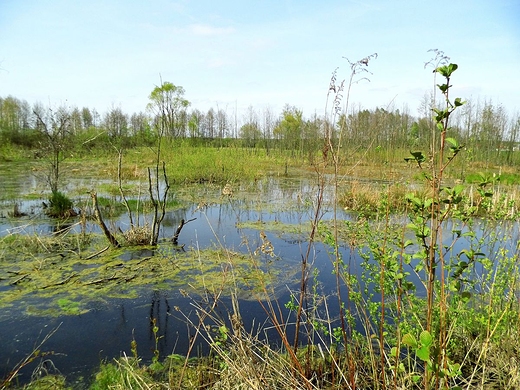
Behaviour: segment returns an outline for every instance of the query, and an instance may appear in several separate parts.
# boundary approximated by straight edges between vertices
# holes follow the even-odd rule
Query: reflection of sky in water
[[[160,329],[160,349],[162,355],[187,352],[187,327],[172,307],[177,306],[187,314],[193,310],[191,299],[183,297],[178,291],[149,291],[137,299],[129,300],[120,299],[93,303],[90,312],[76,317],[50,318],[28,317],[23,314],[28,302],[22,302],[0,321],[0,371],[5,372],[30,351],[36,340],[60,324],[60,328],[45,345],[44,349],[68,355],[52,357],[53,362],[65,374],[84,373],[85,367],[96,367],[102,359],[120,356],[123,351],[130,355],[130,342],[135,337],[139,352],[145,360],[150,358],[154,342],[150,327],[150,317],[156,318]],[[270,177],[235,189],[233,198],[214,205],[210,200],[220,197],[221,187],[210,185],[172,189],[172,195],[184,199],[190,191],[196,194],[186,207],[166,212],[160,239],[168,240],[172,237],[181,219],[192,220],[184,226],[179,237],[179,245],[185,245],[186,250],[210,248],[221,245],[229,249],[246,253],[255,251],[262,243],[258,229],[240,228],[242,222],[277,222],[291,224],[302,224],[313,218],[312,206],[316,201],[317,187],[309,179]],[[462,236],[445,256],[448,263],[451,253],[458,253],[464,249],[472,249],[486,253],[494,261],[500,260],[498,247],[509,249],[511,256],[515,254],[520,232],[517,223],[496,223],[481,221],[474,221],[475,240]],[[267,230],[266,235],[273,245],[277,267],[289,275],[278,289],[281,308],[289,299],[289,289],[296,290],[301,260],[307,249],[306,237]],[[5,218],[0,219],[0,237],[10,234],[52,234],[56,224],[44,216],[41,207],[42,200],[19,201],[20,209],[30,215],[16,220]],[[334,316],[336,282],[329,248],[319,242],[311,248],[309,261],[319,272],[320,291],[331,297],[329,309]],[[256,325],[265,318],[263,310],[256,301],[241,301],[241,311],[247,330],[255,320]],[[340,249],[343,260],[362,285],[360,260],[356,251],[343,244]],[[128,215],[115,220],[105,219],[110,228],[126,230],[129,225]],[[454,238],[450,232],[460,228],[464,234],[468,227],[458,227],[449,222],[445,226],[443,240],[448,245]],[[40,184],[28,177],[16,183],[28,193]],[[0,210],[12,210],[13,200],[1,199]],[[325,204],[322,216],[323,220],[332,219],[331,207]],[[417,294],[425,295],[417,276],[412,275],[410,279],[418,285]],[[96,224],[88,221],[87,232],[101,232]],[[478,262],[471,271],[478,276],[483,274],[482,266]],[[92,182],[78,179],[74,184],[87,187]],[[224,298],[221,311],[226,318],[225,304],[230,307],[228,298]],[[151,215],[141,216],[140,224],[152,221]],[[198,208],[199,202],[210,201],[208,206]],[[406,252],[417,250],[417,246],[410,246]],[[405,271],[411,272],[417,260]],[[338,218],[349,218],[341,212]],[[479,239],[482,245],[472,247]],[[346,287],[341,291],[347,297]],[[325,199],[330,199],[330,194],[325,194]],[[79,225],[74,230],[79,231]]]

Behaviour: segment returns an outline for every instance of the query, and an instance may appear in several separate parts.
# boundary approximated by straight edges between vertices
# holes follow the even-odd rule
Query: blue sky
[[[349,67],[345,57],[355,61],[375,52],[379,57],[370,63],[370,82],[362,81],[352,87],[351,106],[367,108],[407,106],[411,114],[416,115],[422,99],[433,87],[432,71],[423,67],[432,55],[428,49],[442,49],[459,67],[453,78],[453,95],[474,100],[487,99],[504,106],[512,114],[520,110],[520,2],[516,0],[394,0],[390,1],[374,0],[267,0],[263,1],[235,0],[2,0],[0,4],[0,97],[10,96],[54,106],[62,104],[96,109],[102,114],[112,106],[121,107],[125,113],[144,111],[151,91],[162,79],[183,87],[192,107],[205,111],[211,107],[225,109],[230,115],[237,110],[239,116],[251,105],[258,113],[268,107],[278,114],[287,103],[303,110],[305,116],[324,114],[327,91],[331,74],[338,67],[338,78],[349,78]]]

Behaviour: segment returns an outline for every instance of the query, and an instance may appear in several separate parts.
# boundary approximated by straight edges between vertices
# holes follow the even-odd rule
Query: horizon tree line
[[[42,118],[53,112],[58,112],[67,117],[66,133],[74,137],[102,133],[111,140],[135,138],[133,145],[153,141],[157,121],[163,121],[164,136],[168,138],[215,140],[238,140],[243,147],[254,148],[289,150],[295,155],[306,155],[320,149],[326,132],[334,139],[341,130],[343,135],[341,148],[347,150],[368,144],[387,151],[390,159],[392,150],[413,149],[429,143],[432,132],[432,120],[425,96],[420,115],[412,116],[406,107],[400,109],[379,107],[368,109],[358,106],[340,114],[336,126],[331,127],[328,117],[314,113],[306,119],[302,110],[287,104],[280,113],[274,113],[269,107],[258,110],[251,105],[241,117],[218,107],[202,111],[197,108],[192,108],[190,102],[184,98],[184,88],[165,81],[160,88],[156,87],[149,96],[150,102],[146,110],[127,114],[119,107],[113,105],[102,115],[95,109],[62,106],[55,108],[38,103],[31,105],[26,101],[12,96],[0,97],[0,140],[5,143],[30,148],[37,148],[42,139]],[[475,157],[512,164],[514,154],[519,148],[520,118],[518,114],[510,116],[502,105],[497,105],[490,101],[469,101],[454,119],[450,136],[456,136]],[[153,109],[160,100],[162,106],[160,112]],[[225,146],[222,142],[213,145]]]

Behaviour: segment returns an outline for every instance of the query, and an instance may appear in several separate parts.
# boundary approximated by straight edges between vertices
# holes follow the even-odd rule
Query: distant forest
[[[268,109],[257,110],[252,106],[240,117],[221,109],[210,109],[206,112],[190,107],[190,103],[184,98],[184,89],[167,82],[150,94],[150,103],[144,112],[127,114],[117,107],[111,107],[102,115],[94,109],[63,106],[55,107],[46,107],[40,103],[32,104],[12,96],[0,97],[0,141],[4,148],[8,146],[37,150],[49,134],[58,131],[69,137],[76,138],[78,144],[85,145],[90,149],[115,144],[125,147],[152,145],[157,137],[157,122],[162,121],[160,128],[164,129],[164,137],[189,140],[195,145],[218,146],[237,146],[251,148],[263,148],[274,153],[278,150],[289,151],[296,156],[307,156],[322,149],[326,136],[341,143],[341,149],[348,153],[361,148],[384,151],[386,160],[390,160],[412,150],[427,149],[435,133],[431,114],[432,98],[425,96],[421,105],[421,115],[415,116],[405,110],[382,108],[364,109],[349,108],[347,112],[337,112],[320,116],[316,114],[306,117],[302,111],[292,106],[286,105],[280,114]],[[451,119],[450,137],[454,137],[465,146],[466,160],[482,161],[511,165],[520,162],[518,155],[520,140],[520,118],[517,113],[512,118],[502,106],[486,101],[477,103],[468,101]]]

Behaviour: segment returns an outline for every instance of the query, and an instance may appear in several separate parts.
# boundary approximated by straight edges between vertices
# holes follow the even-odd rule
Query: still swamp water
[[[160,243],[157,248],[135,248],[111,249],[91,258],[108,243],[92,219],[81,224],[76,220],[67,221],[67,229],[57,234],[64,226],[45,216],[42,203],[48,195],[42,181],[29,173],[2,169],[0,175],[3,191],[0,197],[0,239],[19,245],[28,242],[14,238],[23,236],[39,242],[45,249],[37,253],[21,250],[5,250],[0,256],[0,375],[4,376],[50,332],[56,330],[43,346],[42,351],[51,351],[52,370],[56,369],[70,379],[90,376],[103,360],[131,354],[130,342],[136,340],[139,354],[145,362],[152,359],[156,342],[153,331],[153,319],[159,328],[158,347],[161,357],[174,353],[186,354],[192,333],[179,311],[196,320],[193,304],[222,291],[220,307],[224,319],[231,307],[229,296],[232,290],[239,296],[241,314],[246,330],[264,324],[261,335],[276,343],[276,335],[265,321],[266,315],[257,300],[259,288],[266,285],[282,307],[299,287],[302,256],[306,253],[311,221],[314,215],[318,190],[315,178],[307,175],[269,176],[252,183],[235,183],[232,196],[222,195],[222,186],[207,184],[172,187],[171,194],[177,206],[168,209],[162,226]],[[310,262],[317,269],[316,280],[321,295],[331,297],[330,311],[334,314],[336,282],[329,248],[318,240],[312,247]],[[492,253],[496,242],[506,243],[514,254],[519,233],[517,223],[498,225],[481,222],[476,234],[488,242],[481,249]],[[94,177],[68,178],[65,192],[72,193],[76,207],[88,208],[90,191],[102,183]],[[115,213],[108,205],[102,210],[111,231],[128,230],[129,218],[126,213]],[[340,246],[341,255],[352,271],[361,280],[361,260],[358,251],[345,243]],[[327,222],[333,219],[332,194],[326,191],[320,219]],[[178,248],[169,242],[181,220],[189,221],[180,232]],[[53,248],[44,238],[57,236],[69,244]],[[113,204],[120,203],[119,195],[98,191],[98,195],[108,198]],[[355,216],[339,210],[337,217],[342,221],[354,220]],[[25,216],[18,218],[9,217],[16,205]],[[22,372],[21,382],[29,379],[33,365]],[[459,251],[472,244],[460,239],[455,249]],[[425,294],[418,278],[412,279],[417,285],[417,294]],[[142,225],[151,221],[151,215],[140,215]],[[136,187],[143,187],[141,194],[146,195],[146,183],[136,183]],[[87,245],[80,245],[81,236],[89,238]],[[396,222],[405,223],[406,218],[398,217]]]
[[[255,290],[261,280],[254,275],[257,266],[270,277],[264,282],[283,305],[298,286],[300,266],[317,189],[311,179],[303,177],[280,178],[272,177],[248,184],[233,185],[233,196],[222,196],[222,186],[207,184],[172,188],[171,195],[179,204],[167,212],[162,227],[160,245],[156,248],[135,248],[111,249],[98,256],[88,258],[108,244],[94,221],[88,219],[83,226],[75,219],[62,224],[45,216],[43,205],[48,195],[42,180],[22,170],[0,170],[3,192],[0,198],[0,239],[10,241],[14,247],[37,241],[38,254],[15,247],[2,253],[0,287],[0,372],[3,377],[50,332],[57,329],[41,348],[53,352],[49,357],[54,367],[69,378],[89,376],[103,360],[129,354],[131,340],[137,341],[139,355],[146,361],[151,359],[155,343],[151,320],[155,318],[160,337],[158,346],[161,356],[186,353],[190,332],[177,310],[194,318],[192,303],[222,288],[222,315],[226,318],[225,305],[229,303],[230,288],[237,285],[242,318],[247,329],[264,321],[266,317],[257,301]],[[68,178],[65,193],[72,193],[76,207],[88,207],[90,189],[99,187],[100,181],[94,177]],[[128,230],[129,219],[126,213],[116,215],[107,205],[102,212],[111,231]],[[189,221],[182,229],[179,240],[182,249],[173,246],[170,241],[181,219]],[[74,242],[84,236],[89,237],[89,244],[76,250]],[[98,195],[120,204],[119,196],[99,191]],[[33,365],[22,372],[21,382],[30,378]],[[330,261],[326,260],[322,273],[331,275]],[[141,215],[141,225],[151,221],[151,215]],[[59,237],[70,244],[61,246],[53,243]],[[15,205],[24,216],[12,218]],[[322,253],[327,258],[326,248],[316,246],[316,253]],[[134,183],[143,186],[142,194],[146,193],[146,183]],[[274,337],[274,333],[266,330],[267,337]]]

